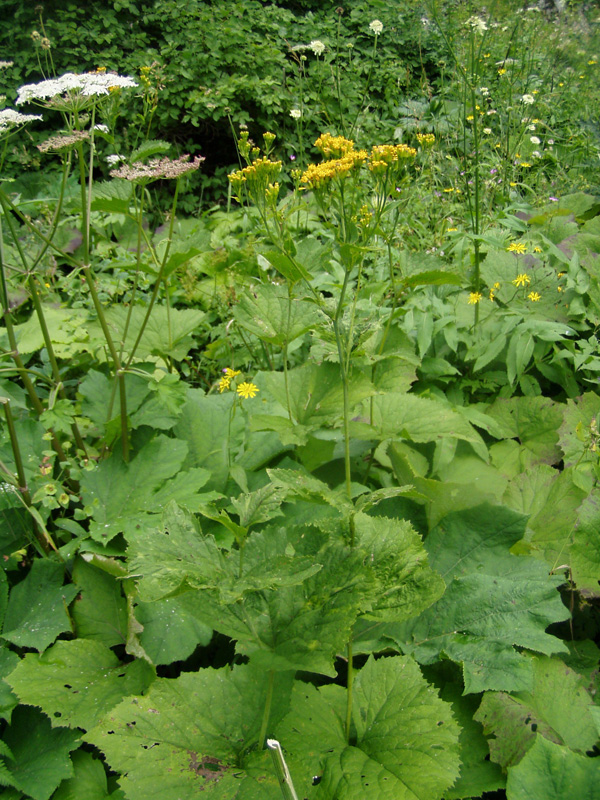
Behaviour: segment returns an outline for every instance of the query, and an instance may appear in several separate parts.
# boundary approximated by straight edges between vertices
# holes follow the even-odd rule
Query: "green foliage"
[[[21,3],[0,34],[17,52],[5,72],[7,94],[44,72],[108,68],[85,76],[86,94],[63,85],[62,98],[39,98],[44,120],[18,120],[0,111],[3,181],[0,187],[0,473],[0,784],[8,800],[134,800],[206,797],[275,800],[283,795],[316,800],[473,800],[498,789],[511,799],[592,797],[598,741],[599,462],[598,328],[600,324],[600,203],[589,177],[597,156],[594,30],[568,13],[555,18],[501,4],[496,21],[453,2],[438,8],[359,1],[342,10],[329,3],[194,2],[117,0],[86,10],[59,0],[48,17]],[[34,149],[59,124],[76,139],[53,143]],[[206,164],[170,157],[201,149]],[[211,195],[221,204],[186,219]],[[241,165],[226,181],[225,165]]]

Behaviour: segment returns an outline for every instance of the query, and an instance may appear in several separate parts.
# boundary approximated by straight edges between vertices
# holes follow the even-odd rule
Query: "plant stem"
[[[271,753],[284,800],[298,800],[288,767],[284,758],[280,743],[276,740],[272,739],[267,739],[267,746]]]
[[[275,674],[275,670],[270,670],[268,678],[267,692],[261,725],[258,743],[260,749],[264,749],[266,745],[266,738],[272,703]]]

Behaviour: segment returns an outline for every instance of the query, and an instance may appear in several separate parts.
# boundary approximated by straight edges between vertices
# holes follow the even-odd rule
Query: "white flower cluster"
[[[114,87],[121,88],[130,88],[138,85],[132,78],[108,72],[94,72],[81,74],[67,73],[58,78],[45,80],[39,83],[22,86],[19,90],[16,105],[37,100],[46,100],[76,92],[84,96],[89,97],[108,94],[110,89]]]
[[[483,33],[488,30],[488,27],[484,20],[477,16],[473,15],[465,22],[466,26],[479,33]]]
[[[302,115],[302,113],[300,109],[295,108],[290,110],[290,116],[294,119],[300,119]]]
[[[42,119],[42,115],[23,114],[12,109],[0,110],[0,133],[1,133],[15,126],[22,125],[34,120]]]
[[[531,94],[524,94],[521,99],[521,101],[525,104],[532,105],[535,101],[535,97]]]
[[[376,35],[380,35],[383,30],[383,25],[381,21],[376,19],[369,24],[369,29]]]
[[[120,155],[116,154],[106,156],[105,160],[110,166],[114,166],[119,163],[126,160],[125,156]]]
[[[326,48],[323,42],[319,40],[312,40],[308,46],[313,52],[316,56],[322,55]]]

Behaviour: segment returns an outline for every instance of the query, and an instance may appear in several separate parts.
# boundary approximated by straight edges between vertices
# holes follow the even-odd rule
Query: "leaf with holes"
[[[39,559],[34,561],[26,578],[12,588],[7,606],[2,637],[15,645],[32,648],[43,652],[61,633],[72,630],[66,608],[77,594],[78,590],[73,584],[63,585],[64,567],[60,564],[44,559]]]
[[[39,706],[51,719],[54,725],[64,725],[89,729],[104,715],[128,695],[140,694],[147,689],[154,677],[154,670],[143,660],[136,660],[126,665],[122,664],[112,651],[99,642],[82,639],[70,641],[59,641],[42,655],[27,654],[7,680],[23,704]]]
[[[310,792],[311,776],[320,775],[322,779],[314,796],[327,800],[414,800],[418,798],[440,798],[458,777],[459,764],[458,751],[459,728],[452,716],[450,707],[425,680],[411,657],[370,659],[355,677],[352,712],[353,730],[350,744],[344,735],[345,690],[335,685],[316,688],[310,684],[297,684],[293,691],[291,711],[277,730],[277,736],[289,754],[292,777],[301,798]]]
[[[271,760],[266,752],[256,750],[267,692],[268,680],[264,672],[248,666],[237,666],[215,670],[210,668],[194,673],[185,673],[175,679],[157,679],[145,696],[127,699],[109,713],[85,738],[103,752],[110,767],[121,774],[120,782],[129,800],[143,800],[155,796],[185,800],[196,800],[200,796],[209,800],[280,800],[281,795]],[[279,674],[274,677],[270,730],[274,729],[289,707],[292,675]]]

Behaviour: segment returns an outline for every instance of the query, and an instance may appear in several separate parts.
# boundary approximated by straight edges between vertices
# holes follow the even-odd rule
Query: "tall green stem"
[[[273,694],[275,674],[275,670],[270,670],[268,677],[267,694],[266,696],[258,743],[259,749],[264,749],[267,735],[267,731],[271,710]]]

